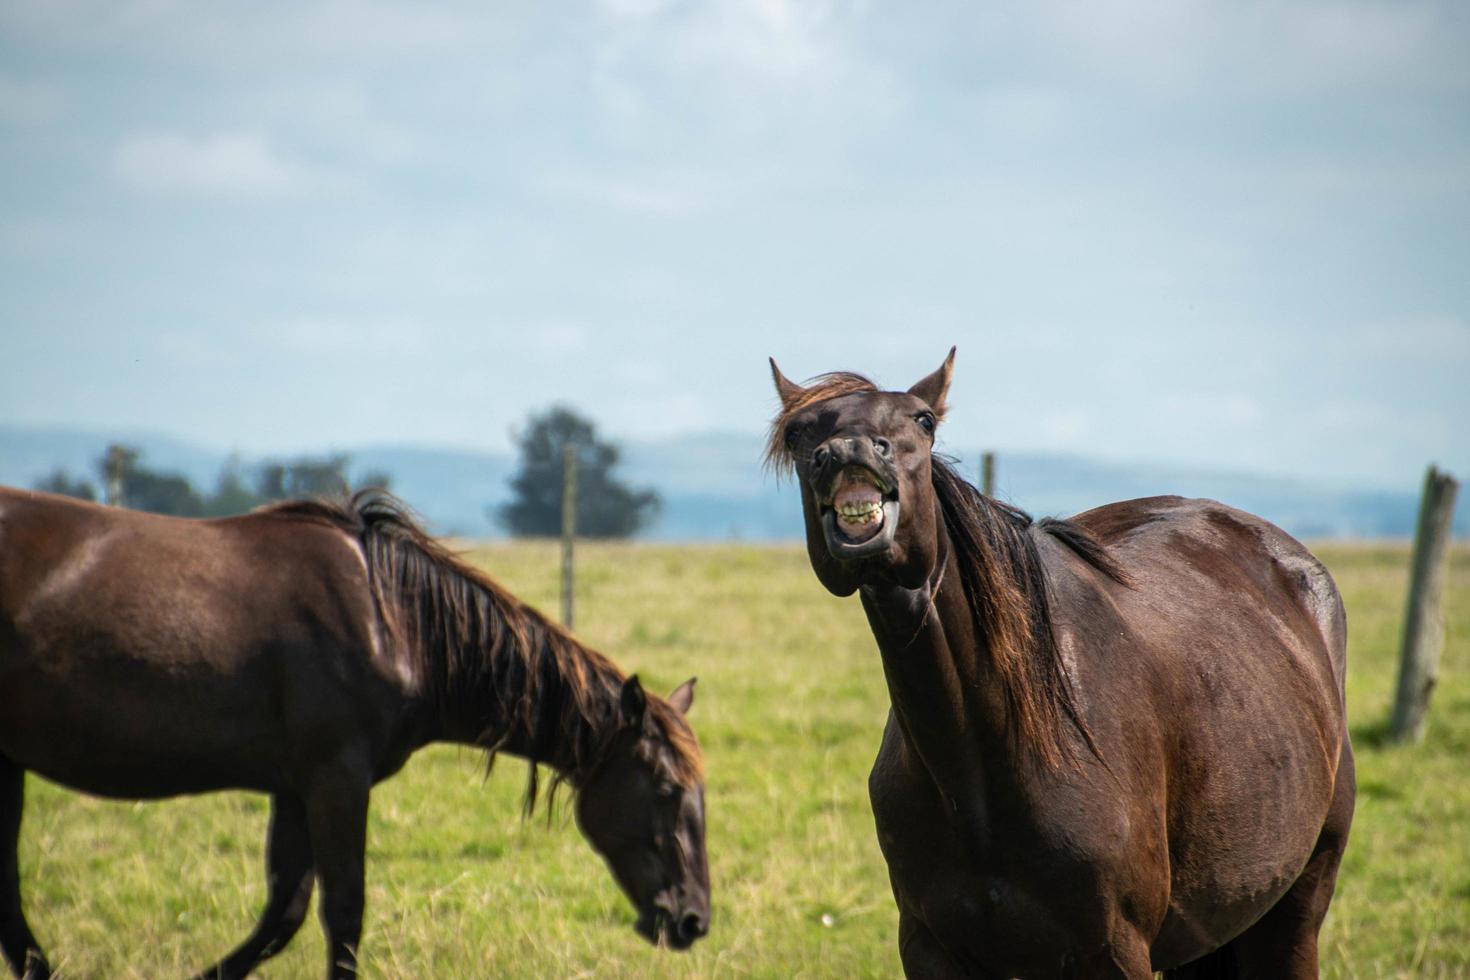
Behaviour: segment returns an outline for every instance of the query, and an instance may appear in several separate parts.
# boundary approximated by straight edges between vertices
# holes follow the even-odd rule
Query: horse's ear
[[[805,391],[803,387],[785,377],[772,356],[769,360],[774,383],[782,404],[783,408],[790,408]]]
[[[624,683],[621,690],[620,703],[625,722],[631,726],[642,724],[646,708],[646,696],[637,676],[632,674]]]
[[[692,677],[672,692],[668,699],[669,703],[682,714],[687,714],[693,702],[697,677]]]
[[[908,391],[926,402],[938,417],[942,418],[945,411],[945,399],[952,377],[956,348],[952,347],[944,363],[936,370],[912,386]]]

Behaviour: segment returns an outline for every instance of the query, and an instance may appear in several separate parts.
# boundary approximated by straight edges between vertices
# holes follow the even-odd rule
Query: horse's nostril
[[[678,920],[677,927],[679,938],[685,942],[691,942],[707,934],[707,926],[702,916],[696,913],[687,913]]]
[[[823,445],[814,450],[813,455],[813,461],[817,467],[824,466],[830,457],[830,450]]]
[[[891,450],[891,443],[885,438],[878,437],[873,439],[873,444],[876,452],[881,456],[888,456]]]

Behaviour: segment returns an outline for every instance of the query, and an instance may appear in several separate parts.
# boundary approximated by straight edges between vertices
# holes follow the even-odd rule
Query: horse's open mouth
[[[888,487],[879,475],[863,466],[848,466],[839,473],[821,504],[821,521],[828,548],[833,557],[844,560],[864,558],[887,551],[895,537],[899,516],[899,502],[896,487]]]

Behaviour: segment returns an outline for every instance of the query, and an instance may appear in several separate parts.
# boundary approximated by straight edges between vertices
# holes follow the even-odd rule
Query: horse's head
[[[592,772],[581,783],[576,811],[578,823],[639,912],[635,927],[648,941],[683,950],[707,933],[710,919],[710,891],[705,845],[704,795],[696,744],[683,717],[693,700],[694,679],[677,688],[666,702],[646,695],[636,677],[627,679],[621,693],[621,727]]]
[[[771,368],[783,409],[773,425],[770,458],[775,465],[792,465],[800,483],[810,559],[819,580],[835,595],[849,595],[860,586],[886,580],[914,590],[926,583],[937,561],[939,513],[932,489],[930,463],[936,428],[944,414],[954,355],[953,348],[942,366],[904,392],[885,392],[858,375],[828,374],[807,388],[788,380],[771,360]]]

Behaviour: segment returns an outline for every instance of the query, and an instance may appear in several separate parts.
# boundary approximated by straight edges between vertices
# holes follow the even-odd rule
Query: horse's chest
[[[922,779],[911,779],[902,774],[880,775],[876,770],[869,786],[879,841],[900,906],[905,912],[918,914],[932,929],[942,922],[964,923],[968,930],[990,923],[1004,912],[1004,887],[988,857],[986,814],[961,814]]]
[[[1080,947],[1092,946],[1106,926],[1092,914],[1097,905],[1077,899],[1092,888],[1084,867],[1060,853],[1043,828],[1025,825],[974,800],[965,802],[946,799],[925,772],[908,766],[913,760],[899,748],[884,745],[870,778],[870,795],[879,839],[900,911],[918,920],[956,960],[998,975],[1049,975],[1060,970],[1068,956]]]

